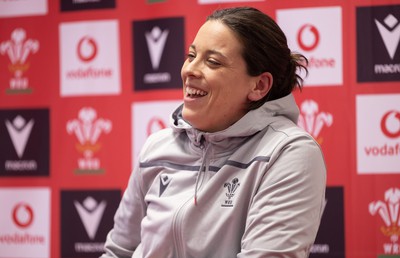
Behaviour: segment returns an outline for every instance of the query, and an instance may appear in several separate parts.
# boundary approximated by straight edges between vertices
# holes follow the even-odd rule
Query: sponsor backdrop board
[[[170,113],[182,103],[180,71],[186,53],[199,28],[209,13],[219,7],[246,5],[257,7],[274,18],[286,34],[290,48],[307,56],[309,60],[309,73],[302,92],[294,92],[300,111],[299,125],[311,134],[322,147],[328,169],[326,205],[319,232],[311,251],[311,257],[383,258],[400,256],[400,52],[400,0],[296,1],[264,0],[136,0],[132,1],[112,0],[85,1],[63,0],[0,0],[0,202],[3,215],[0,219],[0,258],[21,257],[59,258],[64,257],[98,257],[107,232],[112,226],[114,214],[140,149],[149,135],[168,126]]]

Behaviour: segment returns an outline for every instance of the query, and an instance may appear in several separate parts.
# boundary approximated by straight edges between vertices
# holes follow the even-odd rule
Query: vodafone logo
[[[161,118],[157,117],[152,117],[148,123],[146,131],[148,136],[155,132],[160,130],[166,128],[166,126],[164,122]]]
[[[382,118],[380,124],[383,134],[389,138],[396,138],[400,137],[400,111],[391,110],[387,112],[386,112]]]
[[[390,173],[399,174],[400,170],[400,165],[399,161],[400,153],[400,111],[398,105],[400,102],[400,94],[366,94],[356,96],[357,122],[357,165],[358,173],[363,174],[367,173],[372,174]]]
[[[32,208],[27,204],[25,203],[18,203],[14,208],[12,214],[13,220],[16,225],[22,228],[26,228],[31,225],[32,221],[33,223],[34,216]]]
[[[119,24],[117,20],[95,20],[97,21],[79,22],[68,22],[59,24],[60,32],[60,85],[61,89],[60,96],[75,96],[119,94],[121,85],[120,75],[119,32]]]
[[[305,81],[305,86],[326,86],[330,85],[339,86],[343,85],[343,74],[342,65],[343,61],[342,46],[342,8],[337,5],[332,7],[322,7],[283,9],[278,9],[276,17],[278,23],[287,37],[289,48],[296,52],[304,53],[308,60],[307,66],[309,73],[307,77],[305,73],[300,76],[306,76]],[[293,17],[296,17],[296,22],[293,22]]]
[[[77,47],[77,52],[78,58],[84,62],[89,62],[93,60],[96,57],[97,53],[97,45],[94,39],[88,36],[86,36],[79,40]]]
[[[318,45],[320,40],[320,34],[316,27],[310,24],[306,24],[301,27],[300,28],[297,34],[297,42],[301,49],[305,51],[311,51],[315,49]]]
[[[34,257],[46,258],[51,257],[50,252],[50,245],[51,241],[50,234],[50,193],[50,189],[46,187],[10,187],[8,188],[0,188],[0,199],[2,215],[6,215],[0,219],[0,257],[15,258],[30,258]]]

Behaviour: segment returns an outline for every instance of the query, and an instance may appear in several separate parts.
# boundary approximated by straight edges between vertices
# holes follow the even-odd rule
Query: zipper
[[[192,199],[190,197],[177,211],[174,216],[172,226],[174,241],[175,245],[176,255],[177,258],[181,257],[185,258],[185,252],[182,230],[182,222],[186,212],[186,208]]]
[[[195,189],[194,198],[194,205],[197,206],[197,195],[199,188],[200,190],[203,183],[208,164],[207,160],[208,144],[206,148],[203,141],[203,143],[200,146],[200,147],[203,151],[202,156],[202,160],[199,172],[198,171],[198,175],[196,179]]]
[[[176,252],[176,258],[181,258],[179,257],[186,258],[183,238],[183,232],[182,223],[186,213],[187,208],[193,198],[191,196],[176,212],[173,218],[172,228]],[[195,206],[197,206],[197,192],[201,187],[203,183],[205,177],[206,167],[207,165],[206,158],[208,147],[206,149],[203,142],[199,147],[203,150],[201,166],[197,176],[195,185],[194,202]]]

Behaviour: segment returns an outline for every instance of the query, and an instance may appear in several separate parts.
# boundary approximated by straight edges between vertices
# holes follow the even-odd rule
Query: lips
[[[185,88],[186,96],[192,98],[197,98],[205,96],[208,94],[207,92],[199,89],[196,89],[188,86]]]

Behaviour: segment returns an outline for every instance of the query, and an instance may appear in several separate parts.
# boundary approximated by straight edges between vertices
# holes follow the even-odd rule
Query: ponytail
[[[289,82],[292,86],[292,91],[297,85],[301,91],[304,83],[304,78],[301,77],[301,71],[304,70],[306,77],[308,74],[308,68],[307,70],[308,63],[308,59],[303,55],[299,53],[293,52],[291,55],[290,61],[289,63],[292,68],[290,69],[295,71],[293,72],[291,71],[288,75],[288,77],[293,79]]]

